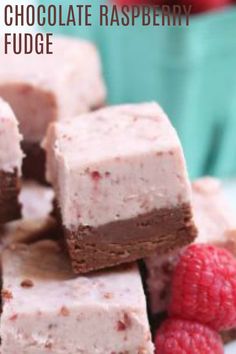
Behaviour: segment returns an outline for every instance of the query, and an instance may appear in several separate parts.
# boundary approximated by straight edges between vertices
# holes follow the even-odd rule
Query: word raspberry
[[[213,246],[197,244],[193,244],[186,248],[179,260],[173,274],[171,300],[168,315],[194,321],[207,325],[216,330],[226,330],[236,326],[236,260],[228,251]]]
[[[220,336],[218,333],[206,326],[198,323],[185,320],[173,319],[167,319],[163,324],[157,332],[155,340],[156,350],[156,354],[187,354],[191,353],[198,354],[224,354],[223,344]]]

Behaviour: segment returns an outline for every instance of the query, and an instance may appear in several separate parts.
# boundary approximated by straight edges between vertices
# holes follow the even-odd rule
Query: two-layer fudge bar
[[[236,254],[236,217],[226,197],[223,189],[219,180],[209,177],[197,180],[192,184],[193,196],[193,204],[194,216],[196,223],[199,232],[195,242],[211,244],[223,247]],[[150,310],[153,316],[158,314],[166,309],[170,293],[170,285],[172,272],[182,250],[180,249],[160,257],[157,253],[145,260],[147,271],[147,286],[149,298]]]
[[[140,259],[156,251],[160,254],[193,241],[196,231],[192,220],[191,199],[191,191],[182,150],[177,134],[163,110],[155,103],[133,104],[105,108],[89,114],[82,115],[73,121],[55,123],[50,126],[44,144],[47,154],[47,177],[54,187],[57,201],[74,270],[77,273],[82,273]]]
[[[18,123],[13,112],[8,104],[0,98],[0,225],[6,222],[20,218],[20,204],[18,200],[18,196],[20,188],[20,183],[21,169],[23,154],[20,147],[21,137],[18,127]]]
[[[53,54],[49,55],[48,54],[40,55],[35,54],[25,55],[14,55],[12,52],[7,55],[0,54],[0,95],[11,104],[20,122],[20,129],[24,137],[23,148],[26,155],[23,166],[23,174],[27,177],[32,177],[40,180],[44,180],[44,167],[45,157],[43,151],[40,147],[40,143],[46,131],[49,122],[66,118],[72,118],[82,112],[88,111],[104,105],[106,94],[104,82],[102,77],[100,59],[98,53],[94,45],[86,41],[59,37],[53,39]]]
[[[2,257],[3,279],[3,308],[1,322],[2,353],[46,354],[51,353],[112,354],[110,353],[154,354],[154,349],[152,342],[147,318],[145,297],[139,272],[135,264],[92,275],[75,277],[72,272],[68,258],[64,255],[55,242],[51,241],[42,241],[31,245],[18,245],[13,249],[4,250]]]

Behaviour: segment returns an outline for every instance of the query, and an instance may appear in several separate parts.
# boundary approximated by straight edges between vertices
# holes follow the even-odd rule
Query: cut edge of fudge
[[[63,227],[66,238],[66,242],[72,263],[73,269],[75,273],[84,273],[103,268],[115,266],[126,262],[132,262],[145,257],[149,254],[155,253],[161,255],[172,250],[186,245],[192,242],[196,236],[196,227],[189,221],[191,218],[191,209],[189,205],[183,205],[175,209],[163,209],[143,215],[140,215],[132,219],[120,221],[104,225],[97,228],[82,226],[74,231]],[[171,233],[174,228],[175,234]]]
[[[15,347],[26,354],[47,353],[49,349],[58,352],[81,352],[92,354],[95,347],[98,354],[122,353],[153,354],[154,349],[147,317],[145,297],[139,272],[135,264],[123,266],[112,270],[91,274],[87,276],[74,277],[70,267],[70,263],[55,241],[46,240],[29,245],[17,245],[13,248],[4,250],[2,255],[3,271],[3,308],[1,324],[2,340],[2,350],[14,352]],[[43,292],[45,291],[45,301],[41,301]],[[87,341],[86,333],[90,335]],[[56,326],[51,325],[56,322]]]

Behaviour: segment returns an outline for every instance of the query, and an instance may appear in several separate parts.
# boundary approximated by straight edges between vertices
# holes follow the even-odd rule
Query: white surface
[[[236,352],[236,342],[234,342],[230,344],[225,347],[225,354],[235,354]]]

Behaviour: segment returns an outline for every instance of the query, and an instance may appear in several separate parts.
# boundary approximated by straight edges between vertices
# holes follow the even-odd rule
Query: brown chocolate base
[[[23,161],[23,177],[26,179],[32,179],[37,181],[42,184],[47,184],[45,176],[45,168],[46,160],[45,151],[41,148],[40,143],[29,142],[23,141],[22,144],[22,149],[25,155],[25,157]]]
[[[18,200],[18,196],[20,189],[20,180],[15,170],[13,173],[8,173],[0,170],[0,224],[2,224],[14,220],[21,218],[21,206]]]
[[[161,254],[176,248],[184,246],[193,241],[196,235],[196,229],[192,221],[192,217],[190,205],[183,204],[177,208],[156,210],[132,219],[114,222],[95,228],[91,227],[79,226],[77,230],[64,229],[68,248],[72,263],[73,269],[75,273],[84,273],[133,261],[144,258],[157,251]]]

